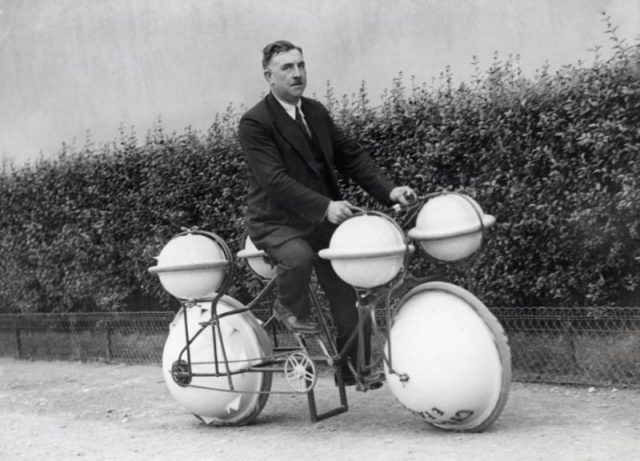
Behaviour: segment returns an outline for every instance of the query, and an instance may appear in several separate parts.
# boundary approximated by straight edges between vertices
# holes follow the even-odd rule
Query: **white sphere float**
[[[406,295],[401,301],[390,330],[389,341],[385,347],[385,356],[391,363],[385,363],[385,373],[390,390],[400,403],[432,425],[448,430],[467,431],[481,431],[495,421],[505,405],[511,379],[511,362],[509,346],[501,326],[492,314],[475,296],[458,286],[443,282],[429,282],[417,287]]]
[[[162,362],[164,380],[174,399],[206,424],[217,425],[241,425],[249,423],[256,418],[266,403],[271,389],[272,372],[245,371],[250,367],[260,364],[263,358],[272,355],[271,343],[267,334],[250,311],[246,311],[220,318],[220,335],[216,335],[215,354],[214,358],[214,338],[211,325],[211,302],[204,302],[183,309],[179,312],[170,327],[170,331],[164,346]],[[217,303],[216,310],[219,315],[232,310],[244,307],[239,301],[224,295]],[[185,310],[190,343],[187,356],[185,328]],[[188,359],[191,359],[191,374],[188,373]],[[216,370],[215,363],[218,368],[218,376],[211,376]]]
[[[247,236],[244,243],[244,248],[236,254],[239,259],[246,259],[248,266],[254,273],[263,278],[268,279],[273,279],[277,274],[277,266],[268,263],[265,258],[267,254],[262,250],[258,250],[249,236]]]
[[[176,298],[184,300],[195,300],[211,298],[220,287],[224,279],[229,262],[221,245],[216,240],[215,235],[206,232],[198,231],[178,235],[169,241],[163,248],[157,258],[157,265],[149,268],[149,272],[157,274],[164,289]]]
[[[484,229],[495,223],[495,217],[485,214],[479,204],[472,198],[462,194],[454,193],[446,193],[430,199],[421,209],[416,219],[416,226],[407,233],[409,237],[420,242],[420,244],[428,254],[439,260],[446,261],[457,261],[467,257],[479,249],[482,242]]]
[[[341,279],[353,286],[359,288],[371,288],[383,285],[393,279],[402,269],[407,251],[411,251],[402,232],[394,223],[387,218],[374,214],[354,216],[341,223],[335,231],[330,241],[329,248],[320,250],[318,254],[321,258],[330,260],[334,270]]]

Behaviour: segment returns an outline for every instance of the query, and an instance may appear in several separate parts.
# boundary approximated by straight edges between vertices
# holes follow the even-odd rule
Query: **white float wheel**
[[[286,380],[292,389],[297,392],[307,392],[313,389],[317,380],[317,376],[314,363],[308,355],[302,352],[293,352],[287,356],[287,358],[284,364],[284,372]]]
[[[246,370],[260,366],[263,358],[272,356],[272,346],[268,335],[250,311],[244,311],[223,317],[220,324],[222,336],[211,334],[211,302],[203,302],[188,308],[188,316],[183,309],[176,315],[163,350],[163,374],[170,393],[180,403],[207,425],[236,426],[248,424],[257,418],[267,402],[272,382],[272,371]],[[244,305],[231,297],[223,296],[219,301],[217,307],[218,314],[244,309]],[[186,340],[184,323],[186,319],[188,324],[192,365],[190,371],[183,351]],[[220,370],[219,375],[211,376],[216,359]],[[222,357],[222,337],[228,363]],[[217,358],[213,354],[213,340],[217,345]],[[204,323],[208,331],[197,333]],[[233,390],[228,380],[232,380]],[[226,370],[233,374],[227,375]]]
[[[435,405],[437,401],[430,400],[432,394],[426,390],[430,385],[428,376],[432,373],[421,373],[425,365],[416,365],[406,362],[406,357],[397,356],[392,365],[395,369],[391,376],[388,368],[385,364],[385,372],[392,393],[405,406],[428,423],[440,429],[461,432],[481,432],[494,423],[501,413],[507,401],[511,380],[511,355],[507,338],[500,323],[481,301],[469,292],[458,286],[444,282],[429,282],[413,288],[400,302],[390,332],[390,338],[392,350],[398,351],[399,339],[425,337],[424,320],[420,328],[421,316],[427,311],[426,306],[409,305],[415,297],[431,293],[440,293],[460,301],[459,307],[452,303],[451,308],[462,309],[469,314],[469,318],[477,317],[476,325],[483,325],[485,343],[492,351],[495,362],[494,374],[487,384],[493,381],[495,386],[491,391],[491,396],[484,407],[480,406],[481,413],[474,414],[475,408],[465,408],[457,409],[449,404],[448,408]],[[425,397],[423,401],[412,399],[411,395],[405,393],[407,388],[404,383],[413,384],[416,378],[425,391],[414,387],[411,392],[423,393]],[[409,327],[394,342],[392,338],[399,323]],[[406,342],[403,346],[405,355],[409,349]],[[413,370],[409,370],[406,377],[402,372],[414,366]],[[417,364],[422,358],[415,358]],[[404,365],[398,362],[405,360]],[[411,375],[417,372],[417,377]]]
[[[501,414],[507,402],[510,389],[512,376],[511,363],[511,352],[507,336],[502,325],[489,309],[481,302],[475,303],[471,301],[470,305],[482,320],[487,328],[492,334],[497,353],[503,368],[502,379],[499,396],[497,402],[490,415],[478,425],[461,426],[457,428],[447,425],[433,424],[433,426],[443,430],[452,430],[460,432],[481,432],[493,424]],[[460,293],[465,293],[461,289]]]

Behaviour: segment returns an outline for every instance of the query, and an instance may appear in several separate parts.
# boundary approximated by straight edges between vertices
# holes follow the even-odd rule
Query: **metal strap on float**
[[[148,272],[153,274],[165,272],[187,271],[194,270],[198,270],[220,268],[229,266],[229,261],[214,261],[210,262],[205,262],[189,264],[183,264],[168,266],[154,266],[149,268]]]

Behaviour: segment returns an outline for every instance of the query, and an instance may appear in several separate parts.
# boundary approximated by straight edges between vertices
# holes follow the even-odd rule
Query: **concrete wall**
[[[521,54],[521,68],[530,75],[547,61],[553,68],[582,59],[592,62],[594,45],[604,45],[603,55],[610,52],[601,13],[604,9],[619,27],[618,34],[632,43],[640,30],[640,0],[204,0],[0,0],[0,154],[18,164],[41,155],[56,155],[62,141],[83,143],[88,129],[96,143],[113,140],[120,124],[135,125],[141,137],[160,115],[167,127],[179,131],[188,125],[205,130],[217,112],[222,112],[228,103],[252,105],[266,89],[260,67],[261,47],[268,42],[283,37],[303,46],[309,73],[308,94],[322,96],[328,79],[340,94],[356,92],[362,79],[367,81],[374,103],[399,71],[416,76],[418,82],[428,81],[450,65],[457,80],[470,79],[472,55],[479,56],[483,70],[490,65],[495,50],[505,59],[509,54]]]

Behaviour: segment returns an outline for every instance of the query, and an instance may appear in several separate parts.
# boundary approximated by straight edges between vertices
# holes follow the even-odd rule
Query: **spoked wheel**
[[[297,392],[307,392],[313,389],[317,380],[317,376],[314,363],[307,354],[300,352],[293,352],[287,356],[287,358],[284,364],[284,371],[285,377],[290,387]]]
[[[482,302],[469,292],[453,284],[442,282],[430,282],[417,286],[401,300],[390,330],[389,341],[385,347],[385,355],[390,362],[385,364],[385,373],[392,393],[407,408],[433,426],[446,430],[470,432],[479,432],[493,424],[501,413],[507,401],[511,378],[511,360],[510,349],[502,326]]]

